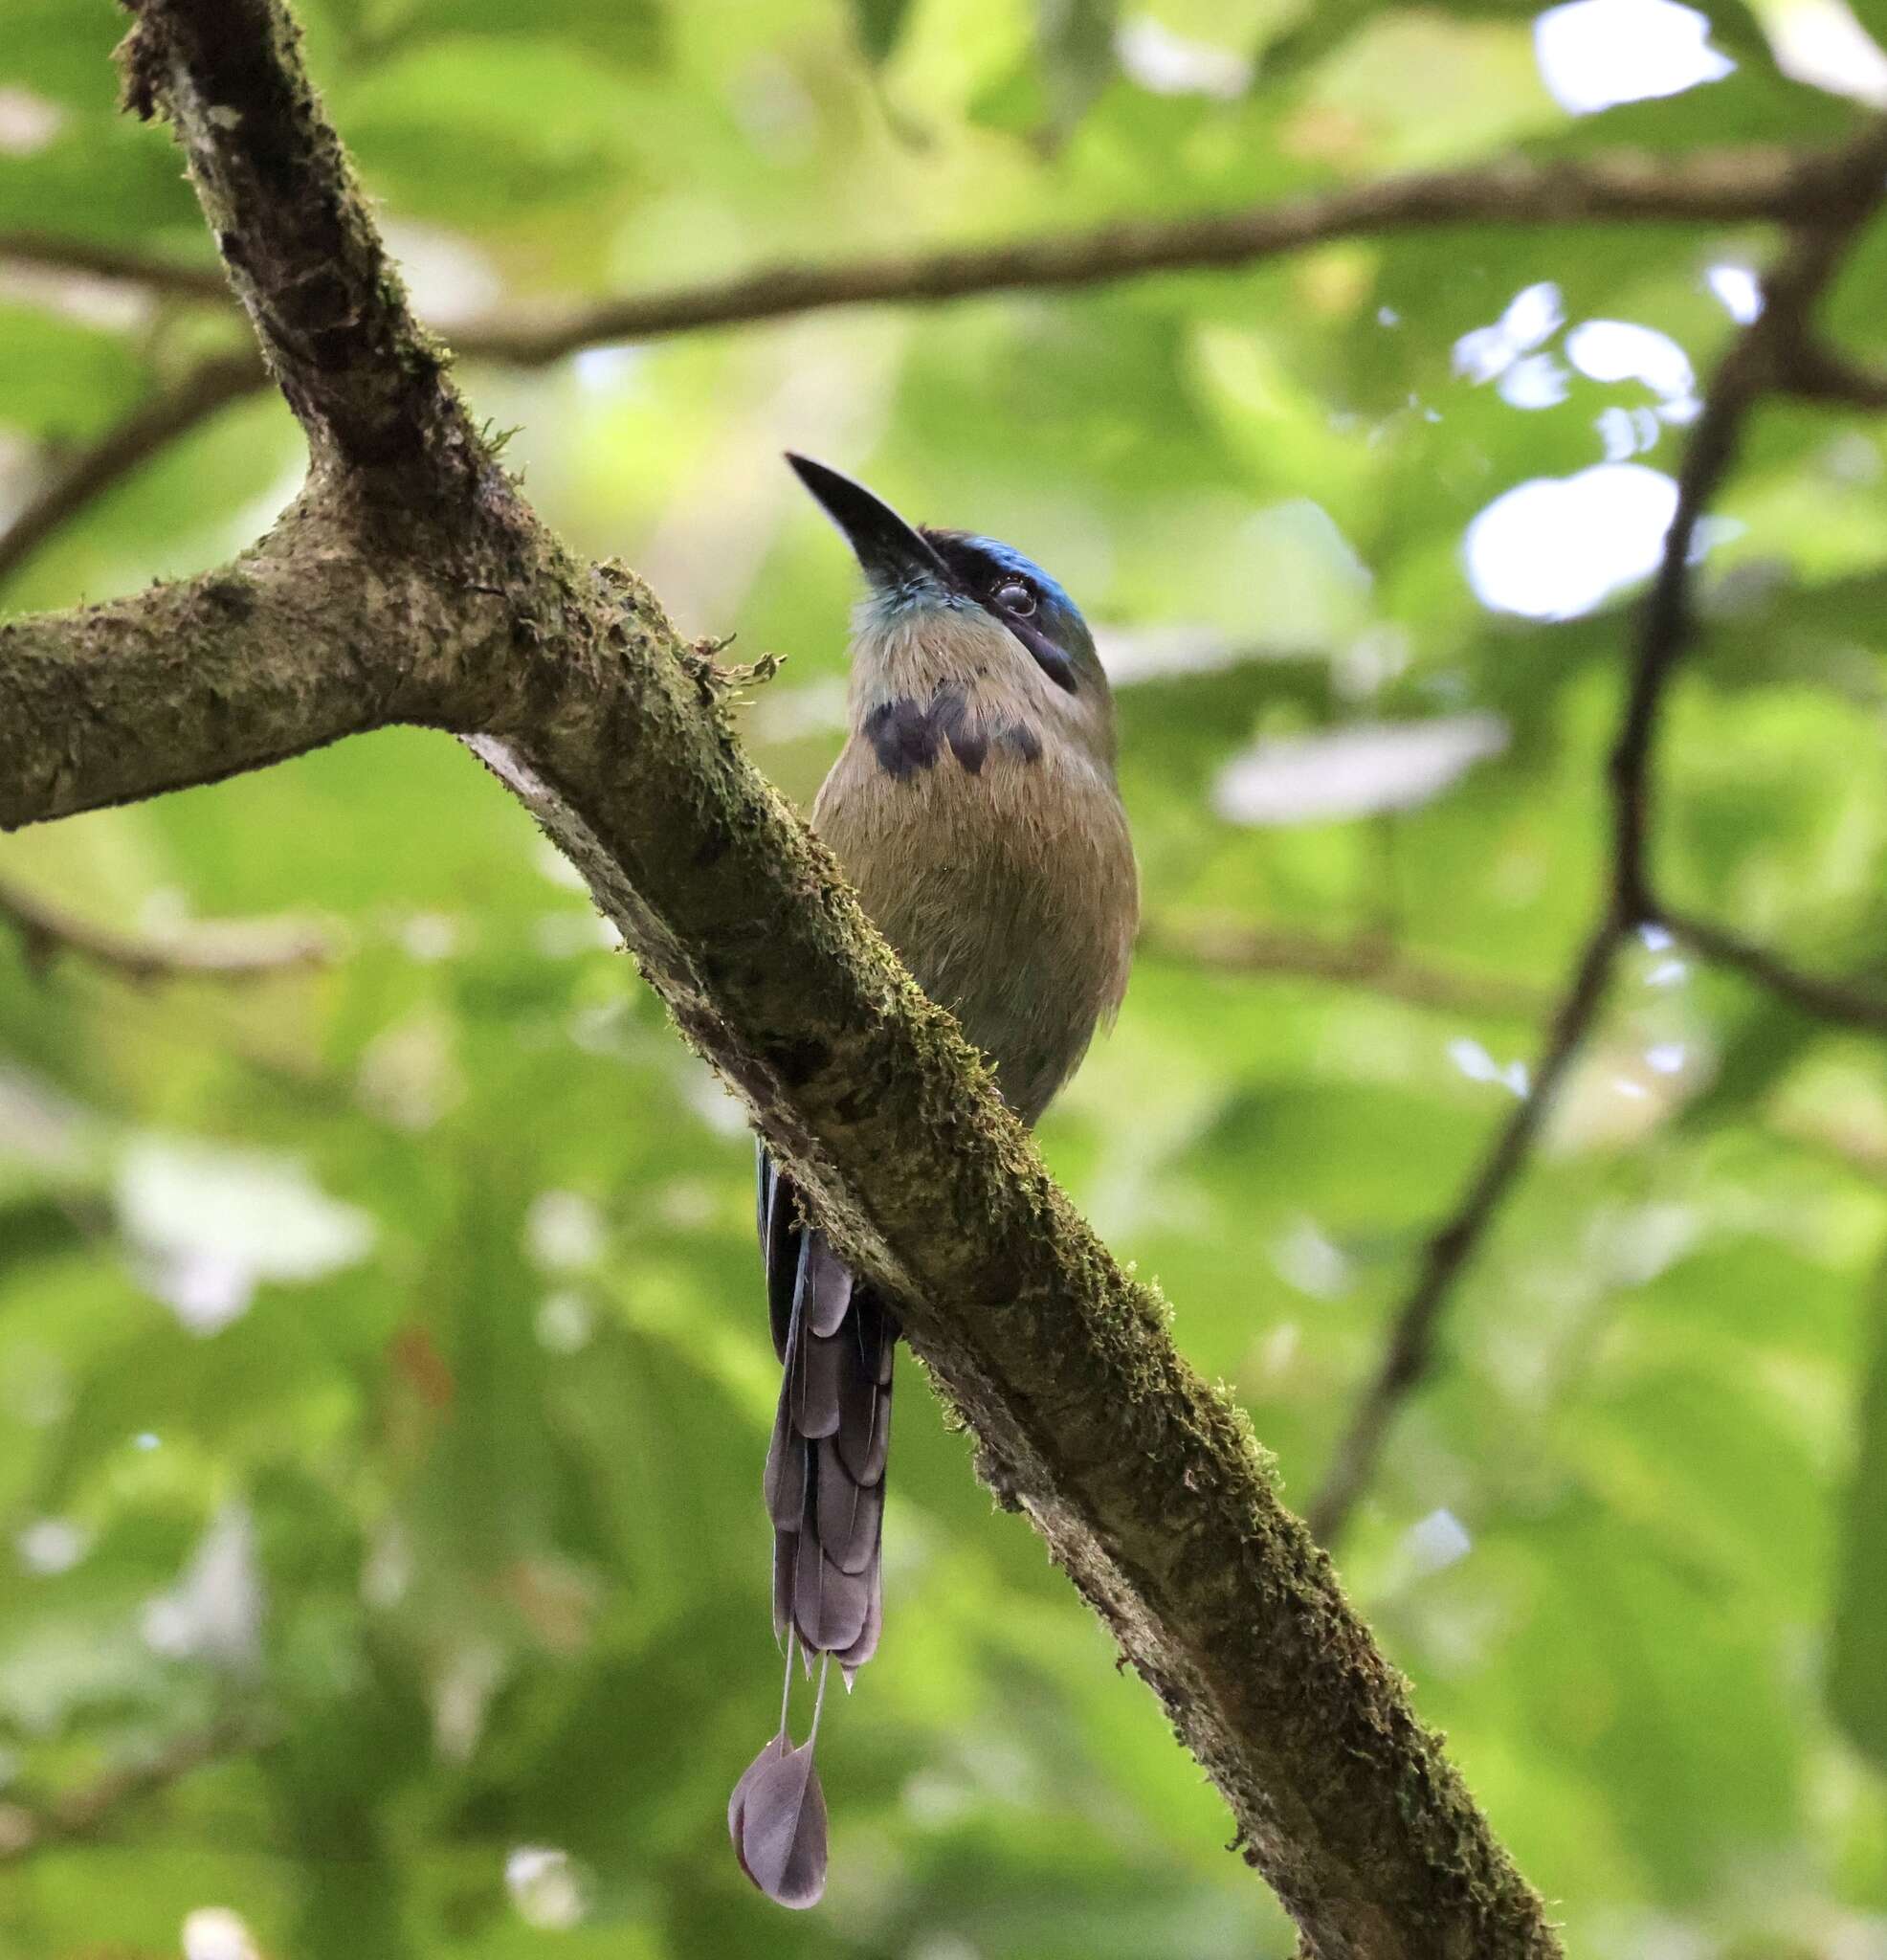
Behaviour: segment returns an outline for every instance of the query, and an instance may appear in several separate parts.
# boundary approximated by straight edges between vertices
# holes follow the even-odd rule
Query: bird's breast
[[[874,920],[932,998],[955,1012],[971,1040],[992,1058],[1007,1099],[1032,1123],[1081,1057],[1099,1020],[1112,1013],[1122,993],[1137,912],[1137,886],[1130,841],[1111,769],[1026,695],[971,678],[859,703],[854,729],[814,807],[814,824],[841,860]]]

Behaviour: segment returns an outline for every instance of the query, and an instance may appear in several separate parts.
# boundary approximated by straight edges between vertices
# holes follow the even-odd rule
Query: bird
[[[847,739],[813,805],[811,826],[832,852],[871,919],[931,999],[950,1011],[991,1067],[1001,1096],[1026,1125],[1035,1123],[1123,1000],[1138,915],[1138,872],[1117,776],[1114,703],[1092,634],[1066,590],[1022,552],[985,535],[912,524],[862,484],[825,464],[790,452],[786,459],[853,549],[867,588],[852,622]],[[890,1305],[836,1254],[763,1143],[758,1146],[758,1219],[772,1339],[784,1373],[763,1483],[774,1533],[774,1633],[785,1640],[787,1678],[780,1726],[735,1790],[728,1823],[742,1868],[764,1892],[788,1906],[814,1904],[825,1886],[827,1813],[812,1760],[829,1663],[838,1662],[847,1685],[878,1645],[882,1613],[881,1543],[897,1320]],[[795,1748],[787,1726],[795,1650],[821,1662],[810,1734]]]

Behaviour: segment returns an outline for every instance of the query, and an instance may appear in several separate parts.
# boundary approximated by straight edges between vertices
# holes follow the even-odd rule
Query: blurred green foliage
[[[787,1918],[749,1893],[724,1843],[724,1793],[771,1725],[776,1687],[759,1483],[772,1392],[740,1112],[680,1043],[517,809],[449,742],[396,732],[230,784],[7,839],[0,875],[124,927],[292,909],[329,918],[344,950],[320,973],[142,989],[0,944],[0,1851],[64,1797],[232,1724],[244,1746],[0,1868],[0,1951],[33,1960],[177,1953],[188,1915],[225,1908],[272,1957],[898,1955],[923,1960],[1286,1954],[1288,1929],[1224,1841],[1223,1811],[1019,1520],[993,1514],[910,1363],[892,1476],[885,1648],[825,1729],[834,1879],[817,1914]],[[790,657],[745,719],[761,765],[805,801],[833,752],[851,568],[776,457],[788,442],[859,470],[912,515],[1011,537],[1074,589],[1121,658],[1123,774],[1153,917],[1209,916],[1336,939],[1388,932],[1413,957],[1551,994],[1602,883],[1603,770],[1629,630],[1618,595],[1558,622],[1490,611],[1470,580],[1464,532],[1504,492],[1602,463],[1671,472],[1689,412],[1680,384],[1612,378],[1590,322],[1654,328],[1707,375],[1761,235],[1648,227],[1419,234],[1098,293],[819,317],[462,378],[566,535],[645,571],[685,628]],[[1635,957],[1533,1169],[1452,1306],[1440,1376],[1410,1406],[1342,1559],[1346,1578],[1579,1954],[1856,1957],[1887,1945],[1887,1059],[1865,1042],[1650,944]],[[1574,119],[1542,84],[1525,8],[1089,0],[303,0],[310,58],[430,317],[684,280],[750,263],[1218,206],[1495,150],[1837,139],[1859,112],[1780,73],[1746,9],[1711,10],[1733,76]],[[1162,1281],[1187,1354],[1236,1387],[1299,1503],[1314,1485],[1420,1248],[1520,1086],[1531,1022],[1148,954],[1120,1023],[1043,1131],[1048,1157],[1121,1255]],[[1657,856],[1672,896],[1832,971],[1887,976],[1882,438],[1856,417],[1771,407],[1722,497],[1700,574],[1707,635],[1672,702]],[[3,0],[0,223],[211,259],[169,141],[113,113],[106,0]],[[227,330],[198,309],[25,272],[0,282],[0,507]],[[298,480],[300,443],[277,403],[233,411],[66,528],[0,594],[10,608],[62,605],[211,563],[258,531]],[[1878,229],[1830,312],[1859,352],[1887,353]],[[1618,476],[1533,541],[1543,586],[1594,551]],[[1245,756],[1269,821],[1235,821],[1224,770]],[[1438,724],[1480,757],[1425,780]]]

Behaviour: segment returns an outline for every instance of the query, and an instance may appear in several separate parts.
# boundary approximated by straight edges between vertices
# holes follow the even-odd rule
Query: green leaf
[[[471,221],[602,195],[632,178],[649,105],[635,88],[578,48],[550,41],[465,36],[418,43],[368,71],[337,97],[336,110],[370,180],[419,213],[447,220]]]
[[[634,67],[656,63],[666,52],[668,24],[663,0],[394,0],[394,6],[378,10],[384,18],[368,41],[378,51],[425,39],[465,35],[507,36],[519,41],[582,47],[594,56]]]
[[[912,11],[913,0],[852,0],[855,29],[861,49],[875,66],[882,65],[893,54]]]
[[[108,104],[116,95],[117,79],[110,55],[125,30],[125,17],[104,0],[8,0],[5,39],[0,44],[0,84],[21,88],[53,100],[73,104]]]
[[[1113,40],[1118,0],[1038,0],[1038,48],[1048,98],[1049,124],[1045,134],[1058,141],[1067,135],[1115,75],[1117,67]]]

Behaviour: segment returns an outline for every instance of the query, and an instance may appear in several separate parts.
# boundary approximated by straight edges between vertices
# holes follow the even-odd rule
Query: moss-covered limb
[[[1054,1185],[946,1019],[916,993],[832,877],[828,860],[748,766],[671,659],[656,629],[627,622],[575,652],[589,674],[568,709],[519,724],[482,750],[583,870],[690,1038],[738,1085],[845,1247],[900,1300],[912,1339],[982,1441],[983,1458],[1117,1636],[1232,1804],[1247,1854],[1280,1893],[1316,1955],[1542,1956],[1558,1950],[1537,1899],[1511,1866],[1300,1526],[1278,1503],[1263,1459],[1232,1402],[1204,1386],[1174,1351],[1160,1299],[1123,1275]],[[652,618],[637,590],[626,588],[631,622]]]
[[[237,230],[247,301],[317,450],[312,492],[258,551],[227,572],[92,612],[21,623],[0,644],[0,820],[20,821],[205,779],[394,719],[429,721],[465,731],[585,873],[687,1034],[739,1087],[844,1246],[899,1302],[915,1342],[979,1437],[983,1460],[1111,1627],[1232,1804],[1246,1855],[1276,1887],[1316,1955],[1505,1960],[1558,1951],[1537,1900],[1514,1871],[1301,1527],[1279,1504],[1240,1414],[1179,1359],[1159,1299],[1125,1277],[1055,1188],[947,1018],[921,998],[865,922],[829,859],[740,753],[650,594],[630,573],[571,562],[477,451],[449,389],[425,364],[331,135],[321,125],[279,0],[144,0],[133,86],[167,99],[213,224]],[[332,266],[310,261],[323,209],[343,230]],[[286,201],[280,239],[256,242],[275,200]],[[388,472],[420,497],[388,498]]]
[[[444,694],[463,708],[471,676],[495,670],[487,649],[508,645],[508,618],[493,595],[447,587],[396,552],[368,558],[356,551],[349,531],[313,502],[294,506],[261,546],[223,568],[100,606],[0,623],[0,828],[14,827],[218,780],[397,720],[438,720]]]
[[[574,566],[542,534],[475,565],[471,580],[412,571],[396,540],[383,559],[344,553],[316,516],[296,515],[256,556],[222,573],[88,612],[20,622],[0,638],[0,713],[24,738],[8,746],[3,809],[18,820],[206,779],[403,715],[497,731],[476,744],[581,866],[690,1037],[737,1083],[847,1246],[901,1301],[914,1341],[981,1439],[983,1460],[1110,1625],[1230,1801],[1245,1850],[1295,1912],[1314,1954],[1506,1956],[1555,1951],[1534,1897],[1513,1871],[1301,1528],[1279,1505],[1238,1413],[1178,1359],[1159,1299],[1126,1279],[1055,1189],[945,1016],[921,998],[864,921],[823,853],[746,763],[682,664],[657,606],[631,576]]]
[[[298,26],[281,0],[122,0],[138,19],[119,52],[126,105],[143,118],[162,111],[172,122],[208,223],[278,385],[309,435],[319,467],[332,457],[358,469],[433,477],[455,451],[475,467],[480,452],[446,376],[443,351],[414,327],[401,285],[300,57]]]

